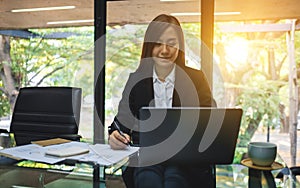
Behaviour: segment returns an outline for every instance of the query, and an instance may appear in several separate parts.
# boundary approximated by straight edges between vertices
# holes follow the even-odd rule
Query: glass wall
[[[288,55],[286,36],[284,31],[279,32],[274,30],[269,26],[273,24],[284,24],[290,22],[287,20],[269,20],[233,21],[221,22],[222,18],[231,15],[233,19],[241,13],[237,12],[220,12],[220,6],[215,12],[214,35],[213,52],[208,51],[209,55],[213,57],[213,71],[212,88],[215,99],[219,107],[239,107],[244,109],[243,119],[240,134],[239,144],[245,146],[253,137],[257,129],[266,135],[267,130],[283,131],[287,131],[288,126],[287,121],[289,101],[288,100],[288,63],[287,59]],[[119,14],[113,14],[109,12],[107,18],[109,27],[107,34],[106,88],[106,127],[109,125],[117,111],[118,104],[129,73],[135,71],[138,64],[141,51],[141,45],[146,27],[153,18],[159,14],[164,13],[173,15],[177,17],[181,23],[184,30],[186,49],[186,65],[198,69],[202,69],[201,64],[207,63],[202,61],[201,52],[201,39],[200,1],[162,1],[158,4],[149,2],[149,7],[145,1],[140,1],[141,5],[148,7],[150,11],[132,10],[134,6],[129,2],[123,2]],[[124,23],[116,23],[115,20],[118,15],[122,15]],[[297,31],[295,37],[296,53],[299,45],[298,35]],[[265,26],[265,33],[255,29],[255,24],[259,27]]]
[[[2,74],[0,81],[1,87],[5,89],[6,93],[1,90],[0,111],[1,121],[0,128],[9,129],[10,121],[13,107],[19,88],[36,86],[40,87],[47,86],[65,86],[78,87],[82,88],[82,105],[79,129],[79,133],[84,139],[91,140],[93,137],[93,99],[94,95],[93,84],[93,66],[94,28],[92,27],[75,27],[48,29],[30,29],[27,37],[6,36],[2,35],[8,41],[7,45],[10,45],[10,49],[9,58],[7,62],[9,66],[0,68],[10,68],[9,75]],[[12,85],[7,84],[7,79],[11,79]],[[18,29],[13,32],[17,33]]]
[[[213,93],[219,107],[233,107],[238,106],[243,108],[245,120],[242,124],[242,132],[249,141],[259,126],[264,130],[268,127],[287,130],[286,116],[288,115],[288,70],[286,40],[284,32],[234,32],[235,25],[274,23],[286,24],[287,20],[275,20],[263,21],[257,20],[245,22],[215,22],[213,55],[210,51],[213,58],[213,80],[212,87]],[[13,105],[19,88],[29,86],[68,86],[81,87],[83,90],[82,109],[80,125],[80,134],[88,140],[93,138],[94,85],[94,27],[69,27],[64,28],[42,29],[29,29],[28,37],[1,35],[1,41],[7,41],[3,47],[10,49],[8,58],[3,60],[0,69],[0,128],[8,129]],[[184,31],[186,58],[186,65],[198,69],[202,69],[201,64],[203,64],[201,56],[201,39],[200,1],[179,1],[161,0],[159,4],[152,1],[142,0],[139,2],[143,9],[136,8],[137,1],[108,1],[106,36],[105,87],[105,134],[113,118],[116,114],[120,98],[126,82],[130,73],[135,71],[140,61],[141,47],[146,28],[151,20],[158,15],[163,13],[172,15],[178,18]],[[299,53],[299,33],[295,35],[296,53]],[[118,11],[110,9],[114,3],[118,3]],[[145,11],[144,7],[149,7],[149,11]],[[219,14],[215,17],[227,16]],[[121,16],[123,21],[119,21]],[[4,70],[9,72],[4,74]]]

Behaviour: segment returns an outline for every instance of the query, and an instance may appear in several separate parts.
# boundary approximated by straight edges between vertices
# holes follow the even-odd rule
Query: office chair
[[[297,175],[299,178],[300,174],[300,166],[293,166],[291,167],[286,167],[281,170],[277,175],[276,178],[283,179],[284,177],[284,175],[291,176],[292,179],[293,177],[294,182],[292,186],[293,188],[297,186],[296,185],[295,182],[299,180],[297,180]]]
[[[42,140],[54,138],[62,138],[77,141],[79,141],[81,137],[78,133],[78,129],[80,118],[81,98],[82,92],[81,88],[65,87],[28,87],[24,88],[21,88],[18,95],[13,112],[10,129],[10,133],[13,133],[17,145],[22,145],[31,143],[31,141]]]

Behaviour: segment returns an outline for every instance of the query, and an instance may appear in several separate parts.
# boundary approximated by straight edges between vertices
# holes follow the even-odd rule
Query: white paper
[[[52,164],[62,161],[66,159],[74,159],[79,161],[88,162],[94,162],[100,165],[110,166],[117,163],[138,151],[139,147],[129,147],[124,150],[112,150],[108,144],[101,144],[91,145],[86,143],[80,142],[74,142],[52,145],[44,147],[35,144],[31,144],[10,148],[0,150],[0,155],[1,153],[13,156],[19,158],[30,160],[38,162],[43,162],[47,163]],[[74,156],[66,157],[57,157],[44,154],[49,150],[61,150],[66,149],[71,147],[79,147],[89,149],[89,153]]]
[[[38,162],[45,162],[51,164],[53,164],[61,161],[65,159],[63,158],[59,158],[45,155],[46,148],[43,147],[35,144],[28,144],[30,145],[26,145],[0,150],[0,153],[7,154],[18,158],[30,160]]]
[[[128,147],[124,150],[114,150],[107,144],[97,144],[93,145],[89,145],[90,150],[89,154],[85,154],[76,156],[69,157],[69,158],[74,159],[76,159],[80,161],[92,161],[105,166],[110,166],[119,162],[135,153],[139,150],[139,147]]]

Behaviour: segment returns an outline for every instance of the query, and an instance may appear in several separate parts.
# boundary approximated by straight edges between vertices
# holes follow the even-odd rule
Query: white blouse
[[[175,81],[175,65],[173,69],[170,73],[166,78],[164,82],[158,79],[158,77],[156,73],[155,68],[153,68],[153,81],[154,95],[155,107],[162,108],[170,108],[172,107],[173,93]]]

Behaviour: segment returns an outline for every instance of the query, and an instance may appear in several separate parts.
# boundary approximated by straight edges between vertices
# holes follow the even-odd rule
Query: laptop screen
[[[242,109],[236,108],[211,108],[191,107],[169,108],[159,108],[147,107],[140,110],[139,130],[140,132],[139,140],[140,144],[139,158],[138,159],[141,166],[146,166],[161,163],[170,163],[186,165],[228,164],[232,163],[241,122],[242,113]]]

